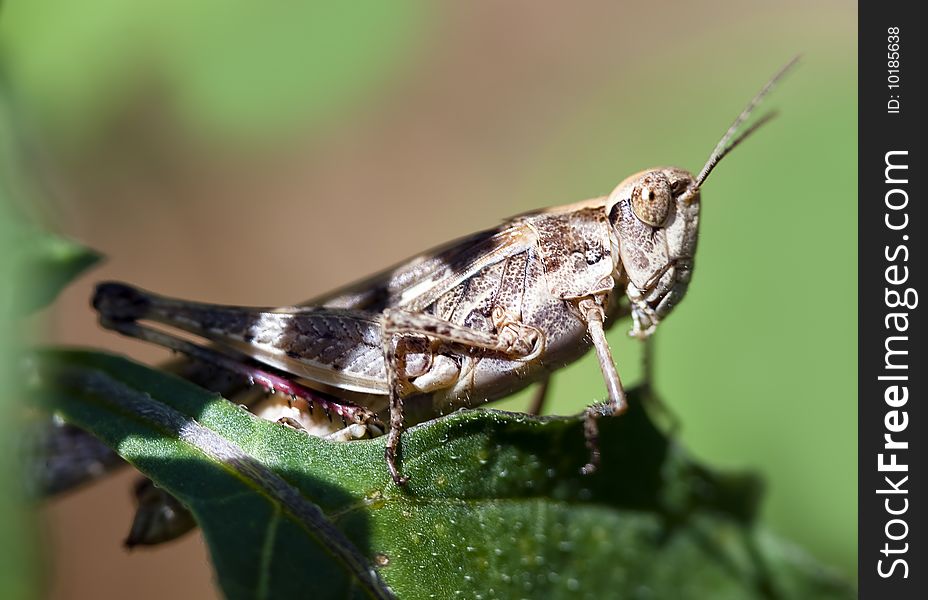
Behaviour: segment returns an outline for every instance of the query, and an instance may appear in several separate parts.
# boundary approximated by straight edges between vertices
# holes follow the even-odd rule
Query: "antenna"
[[[751,115],[756,108],[783,76],[799,62],[800,54],[793,58],[774,75],[753,98],[724,134],[712,152],[696,179],[697,188],[701,186],[718,163],[732,150],[762,125],[771,120],[777,113],[771,112],[766,114],[750,127],[735,138],[735,135],[740,127]]]

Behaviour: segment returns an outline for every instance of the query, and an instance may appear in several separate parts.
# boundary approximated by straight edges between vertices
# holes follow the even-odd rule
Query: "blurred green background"
[[[527,2],[277,2],[84,0],[11,0],[0,11],[0,64],[24,141],[24,169],[45,200],[28,207],[47,227],[78,239],[109,256],[106,266],[79,280],[44,317],[43,340],[116,349],[149,361],[165,354],[99,331],[87,303],[93,281],[117,277],[160,292],[213,302],[266,305],[294,303],[519,212],[608,193],[625,175],[665,163],[698,171],[720,135],[762,83],[793,55],[803,53],[803,62],[766,103],[781,114],[724,161],[705,185],[695,277],[686,299],[657,332],[657,389],[682,423],[681,439],[709,464],[759,470],[769,482],[764,514],[771,528],[853,577],[856,572],[856,118],[856,4],[848,1],[759,3],[591,2],[570,6]],[[48,584],[52,597],[123,596],[128,588],[138,597],[201,596],[212,592],[199,539],[127,557],[118,545],[131,517],[127,473],[50,505],[43,512],[52,568]],[[605,394],[596,363],[589,357],[553,380],[551,413],[574,413]],[[620,371],[628,383],[639,377],[640,350],[621,322],[609,333]],[[500,406],[519,409],[528,401],[525,394]]]

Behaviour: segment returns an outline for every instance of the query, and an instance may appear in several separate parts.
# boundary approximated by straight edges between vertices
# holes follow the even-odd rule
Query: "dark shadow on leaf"
[[[181,501],[193,513],[208,542],[219,582],[228,598],[304,596],[346,599],[365,589],[374,597],[390,597],[389,591],[373,572],[371,558],[360,549],[369,547],[366,522],[353,527],[353,542],[334,526],[311,500],[314,496],[326,497],[332,505],[349,506],[356,502],[350,494],[314,478],[309,473],[269,468],[240,447],[199,422],[225,418],[227,427],[255,425],[256,419],[210,394],[174,378],[164,376],[143,394],[127,383],[136,384],[147,375],[126,362],[112,362],[112,358],[75,354],[43,357],[43,380],[53,383],[46,397],[72,422],[91,431],[121,453],[123,457]],[[218,401],[220,415],[208,415]]]

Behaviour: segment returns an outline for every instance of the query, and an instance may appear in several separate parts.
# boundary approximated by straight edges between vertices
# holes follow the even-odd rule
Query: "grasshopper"
[[[607,196],[518,215],[499,226],[441,246],[370,277],[299,306],[280,308],[251,308],[198,303],[159,296],[118,282],[98,285],[92,302],[104,327],[167,347],[240,375],[270,391],[288,393],[292,399],[341,418],[345,427],[331,434],[339,440],[386,434],[385,461],[395,484],[408,482],[399,465],[400,439],[405,426],[454,410],[496,400],[536,382],[545,382],[551,373],[595,349],[609,398],[585,410],[585,434],[591,457],[582,470],[591,473],[599,462],[597,418],[621,414],[627,407],[626,396],[605,335],[606,326],[627,315],[632,319],[631,335],[645,340],[684,297],[692,276],[697,242],[701,187],[718,162],[772,114],[736,135],[769,90],[796,63],[795,58],[770,79],[725,132],[698,175],[676,167],[653,168],[627,177]],[[165,330],[165,326],[211,341],[210,345],[197,344]]]

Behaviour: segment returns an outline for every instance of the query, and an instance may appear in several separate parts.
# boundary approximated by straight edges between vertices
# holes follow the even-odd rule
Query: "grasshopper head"
[[[625,179],[612,193],[607,203],[608,216],[616,239],[624,275],[628,282],[626,290],[632,303],[636,322],[650,328],[673,308],[683,296],[690,280],[697,240],[700,193],[696,178],[686,170],[666,166],[642,172]]]
[[[617,275],[627,280],[626,292],[630,300],[634,325],[632,335],[648,336],[659,321],[683,298],[691,278],[698,231],[700,189],[717,164],[744,139],[775,115],[769,112],[743,131],[739,132],[761,101],[775,85],[798,61],[798,56],[790,61],[771,78],[738,116],[716,145],[697,177],[682,169],[670,167],[652,169],[629,177],[612,192],[606,205],[620,259]]]

